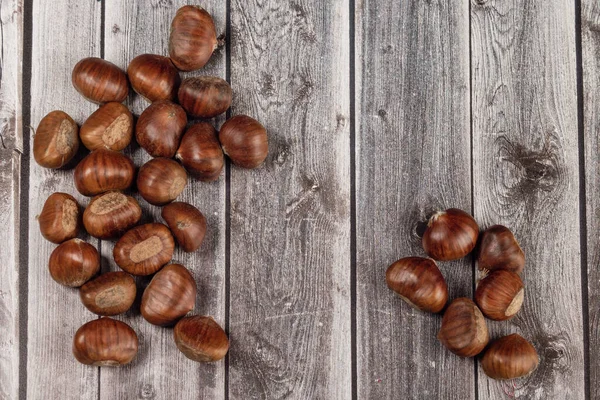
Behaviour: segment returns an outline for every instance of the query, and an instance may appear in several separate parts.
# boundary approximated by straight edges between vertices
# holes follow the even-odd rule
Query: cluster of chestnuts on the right
[[[500,225],[491,226],[480,235],[478,225],[472,216],[460,209],[450,209],[435,214],[430,218],[422,239],[423,248],[430,258],[408,257],[398,260],[387,269],[386,278],[388,287],[414,308],[427,312],[438,313],[444,309],[448,300],[448,286],[435,261],[449,261],[465,257],[475,249],[479,239],[478,265],[485,275],[478,283],[475,293],[475,302],[468,298],[455,298],[445,310],[438,336],[439,341],[452,352],[462,357],[473,357],[485,350],[481,362],[484,371],[490,378],[502,380],[526,376],[537,368],[539,361],[537,353],[532,344],[518,334],[512,334],[495,340],[488,347],[489,335],[484,316],[492,320],[501,321],[514,317],[521,307],[524,299],[524,286],[520,276],[525,264],[525,255],[510,229]]]

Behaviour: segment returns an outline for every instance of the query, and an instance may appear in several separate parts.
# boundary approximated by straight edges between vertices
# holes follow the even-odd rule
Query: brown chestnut
[[[186,186],[187,182],[187,175],[183,167],[173,160],[165,158],[156,158],[149,161],[140,168],[137,179],[137,188],[142,197],[151,204],[156,205],[164,205],[176,199]]]
[[[136,355],[138,350],[138,338],[136,333],[130,326],[123,322],[105,317],[88,322],[79,328],[75,334],[73,342],[73,353],[76,359],[82,364],[98,366],[118,366],[130,363]]]
[[[434,260],[428,258],[416,257],[407,257],[399,260],[390,265],[386,272],[386,281],[389,288],[395,292],[405,301],[411,306],[419,310],[437,313],[443,309],[448,299],[448,290],[446,282],[438,267]]]
[[[217,137],[217,133],[213,126],[205,122],[201,122],[190,127],[184,134],[177,152],[176,157],[183,165],[190,174],[202,181],[215,181],[220,175],[224,165],[224,155]]]
[[[266,130],[259,122],[252,118],[244,115],[239,115],[230,119],[223,124],[219,133],[219,139],[224,153],[229,156],[236,165],[243,168],[255,168],[262,164],[268,155],[268,143]]]
[[[489,340],[489,335],[484,316],[472,300],[465,298],[456,298],[448,307],[444,314],[442,321],[442,325],[437,337],[440,342],[452,352],[462,357],[471,357],[480,353],[485,347]]]
[[[116,191],[113,191],[104,193],[93,198],[88,205],[83,214],[83,223],[86,230],[92,236],[102,239],[108,239],[116,237],[120,235],[138,223],[141,218],[142,212],[141,208],[136,200],[132,197]]]
[[[152,54],[143,54],[134,58],[130,63],[127,70],[128,77],[134,91],[148,101],[153,102],[159,100],[175,100],[178,88],[181,81],[178,70],[176,68],[168,57]]]
[[[95,57],[92,57],[83,59],[76,64],[72,73],[72,83],[76,90],[84,97],[90,101],[97,103],[118,102],[123,102],[127,97],[129,90],[129,86],[125,72],[111,62]]]
[[[75,185],[78,191],[83,195],[88,196],[92,196],[113,190],[124,190],[130,187],[133,182],[135,173],[135,168],[132,160],[127,156],[121,153],[105,149],[98,149],[93,151],[80,162],[75,169],[74,175]]]
[[[187,269],[181,265],[177,264],[171,264],[166,266],[156,273],[147,287],[144,291],[141,302],[140,310],[143,317],[149,322],[154,325],[167,326],[171,325],[184,316],[194,308],[196,299],[197,287],[193,277]]]
[[[57,282],[63,285],[71,287],[78,287],[84,284],[98,273],[100,269],[100,255],[94,246],[79,239],[75,238],[67,241],[58,246],[51,254],[49,262],[49,271],[52,278]]]
[[[178,95],[179,102],[189,115],[194,117],[209,118],[215,117],[225,112],[231,106],[232,98],[232,91],[230,85],[224,80],[218,77],[210,76],[201,76],[197,77],[191,77],[184,80],[179,88]]]
[[[475,301],[485,316],[493,320],[506,320],[512,318],[521,308],[524,298],[524,288],[522,280],[516,273],[506,270],[498,270],[493,271],[479,282],[475,294]]]
[[[131,275],[121,271],[116,271],[103,274],[81,286],[79,290],[81,300],[85,307],[92,312],[98,315],[105,316],[110,316],[120,314],[129,310],[135,299],[137,291],[135,281]]]
[[[45,239],[58,244],[77,236],[79,227],[79,207],[75,198],[69,194],[57,192],[50,195],[46,201],[39,216],[37,217],[39,224],[41,233]]]
[[[493,379],[502,380],[512,379],[526,376],[533,372],[537,367],[539,363],[539,358],[534,346],[521,336],[517,334],[512,334],[496,340],[492,342],[482,357],[481,364],[486,375]]]
[[[143,111],[138,120],[136,127],[136,138],[138,143],[153,157],[165,157],[170,158],[174,156],[180,143],[181,137],[187,123],[187,117],[185,112],[182,107],[168,100],[161,100],[153,103]]]
[[[117,242],[113,250],[113,256],[117,264],[125,271],[134,275],[149,275],[155,273],[167,263],[172,257],[175,245],[173,237],[169,230],[165,225],[158,223],[150,223],[133,228],[123,235]]]
[[[81,127],[80,133],[80,137],[85,147],[92,151],[101,148],[117,151],[123,150],[131,141],[133,133],[133,116],[126,106],[120,103],[114,102],[109,102],[98,108],[84,123]]]
[[[51,112],[41,119],[33,139],[33,153],[35,161],[42,167],[55,169],[63,167],[74,157],[77,152],[79,147],[78,126],[70,116],[64,112],[56,110]]]
[[[198,249],[204,240],[207,226],[205,217],[197,208],[187,203],[181,202],[173,202],[162,208],[161,216],[166,222],[178,243],[181,248],[187,252],[192,252]]]
[[[511,231],[507,227],[500,225],[495,225],[485,230],[481,237],[478,261],[478,266],[480,270],[492,270],[503,269],[512,271],[518,274],[522,273],[525,263],[525,255]]]
[[[422,244],[425,251],[430,257],[436,260],[445,261],[455,260],[464,257],[472,251],[476,245],[479,232],[478,225],[471,215],[461,210],[452,208],[443,212],[439,212],[435,214],[429,219],[427,227],[422,239]]]
[[[175,325],[174,332],[174,340],[179,350],[188,358],[194,361],[201,362],[212,362],[220,360],[224,358],[229,348],[229,341],[226,333],[212,317],[208,316],[192,316],[183,318]]]
[[[187,5],[179,8],[171,24],[169,43],[169,52],[171,60],[177,68],[183,71],[189,71],[196,70],[203,67],[207,63],[218,44],[216,35],[216,31],[213,20],[209,13],[201,7],[196,6]]]

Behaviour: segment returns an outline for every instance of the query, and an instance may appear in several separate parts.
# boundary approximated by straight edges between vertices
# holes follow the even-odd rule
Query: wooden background
[[[200,286],[196,312],[213,315],[230,333],[231,349],[225,361],[203,366],[185,359],[173,345],[171,331],[146,324],[135,309],[122,316],[140,335],[141,351],[133,365],[117,369],[82,366],[71,355],[72,335],[81,324],[95,317],[80,304],[76,291],[54,284],[47,272],[47,259],[55,246],[41,238],[35,217],[49,194],[56,191],[75,193],[71,170],[51,171],[38,167],[30,155],[32,129],[48,111],[61,108],[81,124],[97,107],[78,96],[69,79],[72,68],[81,57],[101,56],[124,68],[133,57],[146,52],[166,54],[170,20],[186,0],[0,0],[0,29],[0,399],[505,399],[600,399],[600,199],[600,159],[600,3],[594,0],[207,0],[200,2],[214,17],[218,34],[226,40],[203,70],[192,74],[213,74],[229,79],[235,94],[230,114],[246,113],[263,122],[269,132],[270,154],[263,167],[250,171],[228,166],[217,183],[190,183],[181,197],[197,206],[208,218],[210,231],[199,253],[189,255],[177,250],[174,258],[191,269]],[[449,353],[435,339],[442,318],[411,310],[385,287],[385,268],[399,257],[422,254],[419,235],[422,223],[433,211],[455,206],[473,213],[483,228],[498,222],[513,228],[528,257],[523,277],[527,288],[523,309],[513,321],[489,324],[493,337],[517,331],[534,343],[541,357],[540,368],[528,378],[502,383],[486,378],[475,359],[461,359]],[[473,259],[441,264],[453,296],[472,296],[477,274]],[[103,254],[103,271],[117,268],[111,258],[113,242],[93,240]],[[139,166],[150,157],[138,147],[126,150]],[[132,95],[127,103],[137,116],[147,104]],[[159,219],[159,209],[145,204],[145,220]]]

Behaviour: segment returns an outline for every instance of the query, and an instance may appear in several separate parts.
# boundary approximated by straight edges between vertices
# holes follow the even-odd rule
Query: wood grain
[[[356,108],[357,330],[358,398],[370,399],[423,398],[475,398],[473,360],[456,357],[436,340],[442,317],[416,311],[398,298],[386,287],[385,272],[390,264],[402,257],[424,255],[417,227],[436,211],[452,207],[471,212],[469,105],[469,40],[468,1],[386,2],[363,0],[356,3]],[[470,258],[460,261],[438,264],[449,285],[450,299],[472,295],[472,266]]]
[[[60,191],[73,194],[82,206],[88,202],[74,188],[71,169],[47,170],[37,165],[31,156],[30,168],[29,237],[29,281],[27,359],[27,399],[59,398],[64,399],[97,399],[97,368],[79,364],[72,355],[71,348],[74,333],[81,325],[94,317],[81,306],[77,290],[61,286],[52,280],[47,269],[48,260],[51,252],[56,246],[44,240],[40,233],[36,218],[50,193]],[[94,105],[81,97],[71,84],[71,72],[74,65],[83,57],[100,56],[100,23],[101,3],[93,1],[65,0],[48,1],[36,0],[33,4],[31,107],[31,124],[36,127],[43,116],[54,109],[61,109],[70,115],[80,125],[94,109]],[[82,239],[90,240],[85,235],[79,235]]]
[[[506,383],[497,382],[487,378],[479,368],[479,398],[502,399],[508,395],[525,399],[584,398],[584,371],[579,226],[578,135],[575,55],[575,26],[574,3],[555,0],[542,2],[494,1],[472,3],[472,57],[474,196],[475,217],[485,226],[500,223],[510,227],[515,233],[526,255],[526,265],[522,276],[526,287],[523,307],[515,319],[506,324],[492,324],[492,337],[517,331],[533,343],[540,356],[540,367],[528,378]]]
[[[145,321],[139,313],[138,305],[121,319],[129,323],[140,337],[140,353],[132,365],[118,370],[102,369],[101,374],[100,397],[107,400],[136,398],[179,399],[224,399],[225,375],[224,361],[208,364],[199,364],[185,358],[175,346],[172,329],[154,326]],[[207,218],[208,229],[204,243],[196,253],[185,253],[180,249],[176,250],[173,260],[187,267],[195,278],[198,286],[198,297],[194,313],[212,315],[223,327],[225,322],[225,179],[224,172],[219,180],[212,183],[205,183],[189,178],[187,187],[177,200],[189,202],[198,208]],[[166,1],[132,1],[121,0],[106,2],[105,42],[105,57],[124,69],[135,56],[146,53],[168,55],[168,42],[170,23],[178,8],[190,2],[182,0]],[[225,49],[220,47],[202,70],[186,74],[190,76],[211,74],[225,78]],[[225,33],[226,9],[224,1],[210,0],[201,4],[214,18],[218,35]],[[143,222],[162,221],[159,207],[152,206],[136,195],[144,213]],[[132,156],[137,167],[152,158],[142,149],[132,144],[125,152]],[[102,252],[105,257],[105,269],[118,269],[112,259],[113,242],[102,241]],[[136,95],[132,95],[127,103],[135,115],[139,115],[149,104]],[[150,281],[138,278],[138,292],[140,297],[144,286]]]

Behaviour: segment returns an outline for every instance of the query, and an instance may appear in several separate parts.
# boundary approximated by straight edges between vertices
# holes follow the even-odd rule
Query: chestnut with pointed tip
[[[161,269],[171,258],[173,254],[175,245],[173,236],[165,225],[158,223],[150,223],[143,225],[137,226],[126,233],[118,240],[113,250],[113,256],[116,263],[125,271],[134,275],[150,275]]]
[[[92,151],[101,148],[117,151],[120,151],[127,147],[131,141],[133,134],[133,116],[126,106],[117,102],[110,102],[103,105],[94,112],[90,116],[81,127],[80,132],[80,137],[85,147]]]
[[[142,212],[141,208],[136,200],[132,197],[117,191],[110,191],[97,196],[92,199],[86,208],[83,214],[83,223],[86,230],[92,236],[102,239],[108,239],[116,237],[120,235],[138,223],[141,218]]]
[[[89,310],[97,315],[106,316],[118,315],[127,311],[130,309],[135,299],[137,291],[135,281],[131,275],[121,271],[105,273],[86,283],[79,289],[80,298],[84,306]]]
[[[173,202],[162,208],[161,216],[166,222],[181,248],[187,252],[192,252],[198,249],[203,242],[207,228],[206,219],[202,213],[195,207],[187,203],[181,202]]]
[[[512,379],[526,376],[532,373],[537,367],[539,363],[539,357],[533,345],[521,336],[517,334],[513,334],[503,337],[492,342],[482,357],[481,364],[486,375],[493,379],[502,380]]]
[[[187,182],[187,175],[183,167],[173,160],[165,158],[156,158],[149,161],[140,168],[137,179],[137,188],[142,197],[149,203],[155,205],[164,205],[176,199],[186,186]]]
[[[83,59],[76,64],[72,73],[72,83],[76,90],[84,97],[90,101],[100,104],[110,102],[122,102],[127,98],[129,91],[129,85],[125,72],[111,62],[95,57],[92,57]]]
[[[199,6],[187,5],[179,8],[171,24],[169,42],[169,51],[170,57],[173,63],[179,70],[186,71],[196,70],[203,67],[207,63],[218,44],[216,35],[216,31],[213,20],[209,13]]]
[[[211,124],[205,122],[201,122],[190,127],[184,134],[176,154],[176,157],[190,174],[201,181],[215,181],[220,175],[224,165],[224,155],[217,137],[217,132]]]
[[[79,207],[75,198],[69,194],[58,192],[50,195],[45,202],[41,212],[37,218],[39,223],[41,233],[46,240],[58,244],[76,237],[78,233],[80,222],[80,214]]]
[[[134,359],[137,353],[139,344],[137,335],[133,329],[125,323],[108,317],[102,317],[88,322],[79,328],[75,334],[73,342],[73,353],[76,359],[82,364],[98,366],[118,366],[128,364]]]
[[[121,153],[101,148],[93,151],[80,162],[75,169],[74,175],[75,185],[78,191],[85,196],[94,196],[112,190],[125,190],[129,188],[133,182],[135,173],[135,168],[132,160],[127,156]]]
[[[495,270],[502,269],[509,270],[518,274],[522,273],[525,263],[525,255],[511,231],[507,227],[500,225],[494,225],[485,230],[481,237],[478,261],[478,266],[480,270]]]
[[[63,167],[72,160],[79,148],[78,126],[70,116],[62,111],[57,110],[51,112],[42,118],[40,122],[33,138],[33,153],[35,161],[42,167],[54,169]]]
[[[442,325],[437,337],[440,342],[453,353],[463,357],[471,357],[480,353],[485,347],[489,341],[489,335],[484,316],[473,301],[467,298],[457,298],[449,305],[444,314],[442,321]]]
[[[232,98],[232,91],[230,85],[224,80],[218,77],[212,76],[200,76],[196,77],[191,77],[184,80],[179,88],[178,95],[179,102],[189,115],[194,117],[205,118],[213,118],[225,112],[231,106]]]
[[[448,299],[448,288],[445,280],[434,260],[428,258],[416,257],[407,257],[401,259],[390,265],[386,272],[386,280],[388,287],[399,295],[403,300],[416,309],[429,312],[436,313],[442,310]]]
[[[422,239],[423,248],[428,255],[435,260],[444,261],[456,260],[466,256],[475,248],[479,232],[479,228],[472,216],[461,210],[452,208],[443,212],[439,212],[435,214],[429,219],[427,227]]]
[[[94,246],[79,239],[75,238],[67,241],[55,248],[50,257],[48,266],[51,277],[57,282],[63,285],[71,287],[79,287],[88,281],[98,273],[100,269],[100,255]]]
[[[220,360],[225,357],[229,348],[229,341],[226,333],[212,317],[206,316],[192,316],[183,318],[175,325],[174,332],[174,340],[179,350],[188,358],[194,361],[201,362],[212,362]]]
[[[268,155],[268,142],[266,129],[256,120],[248,116],[243,115],[239,115],[230,119],[223,124],[219,133],[219,139],[224,153],[229,156],[236,165],[243,168],[255,168],[261,165]]]
[[[136,139],[139,144],[143,148],[153,157],[163,157],[170,158],[174,156],[179,146],[181,138],[187,123],[187,117],[184,109],[180,106],[168,100],[161,100],[153,103],[143,111],[138,120],[136,126]]]
[[[134,58],[130,63],[127,69],[127,75],[134,91],[148,101],[153,102],[159,100],[175,100],[181,80],[177,69],[168,57],[152,54],[143,54]]]
[[[497,270],[489,273],[486,277],[479,281],[475,294],[475,301],[485,316],[493,320],[501,321],[513,318],[521,308],[524,298],[524,286],[522,280],[516,273],[506,270]]]

